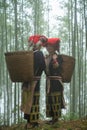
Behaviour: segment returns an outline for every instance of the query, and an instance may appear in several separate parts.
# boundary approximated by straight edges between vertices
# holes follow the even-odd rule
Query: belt
[[[60,76],[47,76],[47,79],[54,80],[62,80],[62,77]]]
[[[34,76],[33,79],[33,81],[37,81],[40,80],[41,77],[39,76]]]

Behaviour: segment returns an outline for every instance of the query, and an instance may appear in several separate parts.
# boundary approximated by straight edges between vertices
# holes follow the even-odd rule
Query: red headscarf
[[[46,36],[42,35],[33,35],[28,38],[28,42],[31,41],[34,43],[32,44],[37,44],[40,39],[42,42],[43,47],[44,45],[47,41],[48,40]]]
[[[48,38],[47,44],[52,45],[59,44],[60,42],[60,38]]]
[[[56,46],[56,50],[59,51],[60,45],[59,46],[60,40],[60,38],[48,38],[47,44],[45,45]]]

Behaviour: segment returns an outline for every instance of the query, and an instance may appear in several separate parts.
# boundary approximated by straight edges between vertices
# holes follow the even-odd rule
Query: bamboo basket
[[[31,81],[33,79],[34,73],[33,64],[34,66],[33,55],[33,51],[19,51],[17,52],[9,52],[5,53],[5,57],[8,71],[9,71],[10,79],[11,77],[12,82],[20,82]]]
[[[75,58],[74,57],[62,54],[61,55],[63,59],[62,68],[61,76],[62,75],[63,82],[68,83],[70,82],[72,77],[75,65]]]

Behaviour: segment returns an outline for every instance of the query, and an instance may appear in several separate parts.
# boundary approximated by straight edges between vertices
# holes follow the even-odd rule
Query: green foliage
[[[78,114],[74,113],[67,113],[66,115],[62,115],[61,119],[65,121],[71,120],[75,120],[80,118],[79,117]]]
[[[2,89],[0,87],[0,99],[2,95],[2,90],[1,92]]]
[[[8,4],[3,1],[1,2],[0,0],[0,9],[4,7],[5,7],[5,8],[9,6]]]
[[[3,116],[4,115],[0,114],[0,125],[2,125],[4,121]]]

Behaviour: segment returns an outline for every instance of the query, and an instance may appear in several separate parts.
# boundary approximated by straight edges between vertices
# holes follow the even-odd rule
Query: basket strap
[[[54,80],[60,80],[58,79],[62,80],[62,77],[60,76],[47,76],[47,79]]]
[[[33,80],[36,81],[40,80],[41,77],[39,76],[35,76],[34,75]]]

